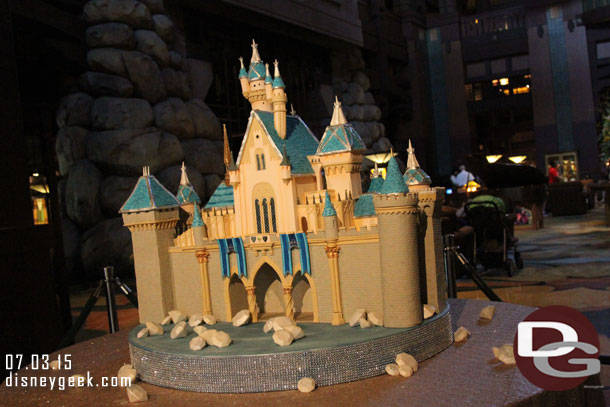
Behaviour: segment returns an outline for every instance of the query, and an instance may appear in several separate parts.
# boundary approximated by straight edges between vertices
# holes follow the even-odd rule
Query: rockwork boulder
[[[135,39],[133,30],[129,25],[121,23],[111,22],[110,23],[98,24],[88,28],[85,33],[85,39],[89,48],[99,48],[108,47],[124,49],[133,49],[135,46]]]
[[[176,70],[171,68],[164,68],[161,72],[167,92],[168,96],[175,96],[179,97],[183,99],[189,99],[191,95],[191,91],[187,74],[181,71]]]
[[[195,129],[195,135],[198,137],[214,140],[222,140],[222,136],[220,124],[218,119],[207,105],[201,99],[193,99],[186,102],[185,105],[191,116]]]
[[[120,76],[97,72],[87,72],[81,76],[79,82],[81,89],[85,90],[94,95],[103,95],[129,97],[132,96],[134,89],[130,81]]]
[[[56,117],[56,122],[59,128],[67,126],[88,126],[90,122],[89,114],[93,100],[91,96],[85,93],[80,92],[67,95],[60,102],[58,111]]]
[[[61,175],[66,176],[73,165],[86,157],[87,130],[81,127],[75,126],[71,126],[69,127],[64,127],[59,130],[56,140],[56,151],[59,169]]]
[[[194,125],[190,114],[186,107],[185,103],[179,98],[175,97],[171,97],[161,102],[154,106],[155,125],[160,128],[168,132],[172,133],[181,138],[192,138],[195,133]]]
[[[97,99],[93,102],[90,115],[93,128],[101,130],[124,129],[141,129],[150,126],[153,121],[153,114],[149,103],[145,100],[133,98],[122,98],[105,96]]]
[[[83,17],[88,24],[92,24],[108,22],[122,22],[134,27],[151,27],[152,21],[150,11],[143,3],[135,0],[92,0],[85,4],[83,12]]]
[[[174,25],[170,18],[163,14],[156,14],[152,16],[155,31],[165,42],[170,43],[174,40],[174,36],[175,30]]]
[[[156,103],[162,100],[166,97],[166,91],[163,79],[158,64],[148,55],[138,51],[123,51],[123,60],[129,78],[134,85],[135,95],[143,98],[152,103]]]
[[[136,30],[134,34],[136,41],[136,48],[140,51],[151,56],[158,63],[164,66],[169,63],[169,58],[167,45],[155,31],[147,30]]]
[[[136,184],[138,177],[133,177],[111,176],[104,179],[102,182],[100,190],[100,200],[104,213],[108,216],[116,216],[119,210],[131,193]]]
[[[213,141],[205,139],[193,139],[191,140],[184,140],[181,142],[185,156],[185,162],[196,169],[200,172],[206,174],[215,174],[222,175],[225,171],[222,152],[223,150],[223,143],[220,141]]]
[[[117,217],[102,221],[84,233],[81,240],[81,260],[84,268],[88,275],[98,277],[102,275],[103,266],[114,266],[116,272],[120,273],[128,271],[133,265],[131,246],[131,235],[128,229],[123,226],[123,221],[121,217]]]
[[[104,72],[124,76],[128,75],[123,60],[123,51],[112,48],[98,48],[88,51],[87,56],[87,62],[90,69],[99,72]]]
[[[70,219],[76,223],[80,228],[88,228],[100,222],[103,218],[98,196],[102,178],[101,172],[88,160],[81,160],[72,166],[66,182],[65,200],[67,213]]]

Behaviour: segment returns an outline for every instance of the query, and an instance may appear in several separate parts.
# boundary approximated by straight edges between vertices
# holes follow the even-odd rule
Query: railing
[[[588,11],[594,10],[594,9],[603,7],[610,6],[610,0],[583,0],[583,11],[587,12]]]
[[[485,13],[485,14],[462,17],[461,22],[462,37],[468,37],[484,35],[497,32],[508,31],[526,27],[526,15],[525,11],[518,9],[504,10],[500,13]]]

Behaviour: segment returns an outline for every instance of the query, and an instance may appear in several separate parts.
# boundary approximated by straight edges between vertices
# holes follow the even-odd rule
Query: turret
[[[185,165],[183,161],[181,169],[181,173],[180,184],[177,193],[177,198],[181,205],[182,209],[191,214],[193,213],[193,206],[197,203],[201,203],[201,200],[191,184],[187,173]]]
[[[265,86],[266,98],[267,100],[271,100],[273,95],[273,82],[269,69],[269,63],[265,64],[266,71],[265,82]]]
[[[336,241],[338,238],[338,227],[337,214],[335,209],[331,201],[328,191],[325,191],[325,199],[323,213],[322,213],[324,224],[324,232],[326,241]]]
[[[192,227],[195,244],[197,246],[201,246],[207,238],[207,229],[205,224],[201,216],[201,210],[196,202],[194,208]]]
[[[408,186],[410,190],[414,191],[418,191],[430,189],[431,181],[430,177],[423,171],[420,166],[415,155],[415,149],[412,147],[411,140],[409,140],[409,147],[407,150],[408,154],[407,167],[403,177],[405,182]]]
[[[131,194],[119,211],[122,215],[125,226],[130,230],[132,237],[133,252],[136,275],[140,322],[153,321],[158,321],[165,317],[169,311],[175,308],[169,251],[170,243],[173,239],[174,229],[179,218],[179,212],[180,202],[154,176],[150,175],[149,169],[145,166],[143,176],[139,178]]]
[[[336,97],[332,119],[326,129],[317,149],[315,157],[321,162],[326,179],[327,188],[341,193],[345,191],[346,199],[357,199],[362,193],[360,170],[363,159],[363,153],[367,148],[356,131],[347,121],[343,112],[340,101]],[[310,160],[313,168],[312,157]]]
[[[282,160],[280,164],[280,174],[282,179],[286,182],[288,182],[292,177],[291,169],[291,165],[286,149],[285,145],[284,144],[282,151]]]
[[[417,226],[418,218],[417,195],[409,192],[398,167],[396,160],[392,156],[388,165],[386,178],[378,193],[374,194],[373,201],[378,220],[379,245],[383,302],[384,326],[389,327],[403,328],[417,325],[422,322],[422,305],[420,295],[418,233]]]
[[[223,160],[225,167],[225,179],[224,181],[226,186],[239,184],[239,171],[236,165],[230,148],[226,126],[226,124],[223,124],[223,138],[224,142],[223,153]]]
[[[242,57],[239,57],[240,65],[239,78],[242,90],[242,93],[245,98],[248,98],[248,96],[250,89],[249,83],[248,76],[247,72],[246,72]]]
[[[275,68],[274,73],[272,102],[273,106],[274,120],[274,126],[280,138],[285,139],[286,135],[286,112],[287,96],[285,92],[285,85],[280,75],[279,66],[279,62],[275,59],[274,64]]]

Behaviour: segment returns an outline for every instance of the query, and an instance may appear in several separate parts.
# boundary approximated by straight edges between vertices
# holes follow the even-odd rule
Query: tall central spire
[[[262,62],[261,58],[258,51],[258,45],[253,38],[251,46],[252,48],[252,50],[251,64],[254,63],[258,62]]]
[[[335,98],[334,109],[330,124],[331,126],[335,126],[348,123],[345,117],[341,106],[341,102],[339,101],[337,95]]]
[[[180,185],[186,185],[190,184],[187,173],[186,168],[184,161],[182,163],[181,170],[181,174]]]

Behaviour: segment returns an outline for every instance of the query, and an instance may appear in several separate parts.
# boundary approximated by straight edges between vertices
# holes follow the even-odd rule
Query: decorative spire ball
[[[333,126],[344,124],[348,123],[347,122],[341,106],[341,102],[339,100],[337,96],[336,95],[335,100],[333,114],[331,120],[330,125]]]
[[[252,50],[251,64],[258,62],[262,62],[261,58],[258,51],[258,43],[257,45],[254,39],[253,39],[251,44]]]
[[[409,146],[407,150],[408,154],[407,168],[410,169],[415,169],[420,167],[415,155],[415,150],[412,146],[410,138],[409,140]]]

